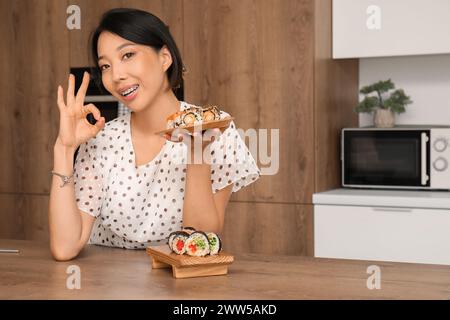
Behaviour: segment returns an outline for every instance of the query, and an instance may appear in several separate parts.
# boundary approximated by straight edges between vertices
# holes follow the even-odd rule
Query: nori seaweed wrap
[[[183,231],[188,233],[189,235],[196,231],[196,229],[192,227],[183,227],[182,230]]]

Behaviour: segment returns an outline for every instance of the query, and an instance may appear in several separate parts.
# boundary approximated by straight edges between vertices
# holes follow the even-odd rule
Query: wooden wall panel
[[[315,193],[336,188],[341,186],[340,141],[340,132],[343,127],[358,127],[358,115],[352,110],[358,103],[359,69],[358,59],[350,59],[332,60],[332,16],[331,7],[332,0],[324,0],[315,2],[315,64],[314,95],[315,105],[314,109],[315,149]]]
[[[0,237],[25,238],[46,238],[46,222],[40,214],[47,211],[44,204],[39,205],[40,210],[35,210],[34,205],[27,205],[25,199],[34,195],[48,197],[53,155],[53,142],[58,132],[59,115],[56,103],[56,94],[57,84],[64,78],[63,73],[68,67],[68,40],[65,22],[66,1],[48,1],[17,0],[17,1],[0,1],[0,33],[6,44],[1,51],[1,67],[2,76],[0,82],[2,100],[0,102],[1,121],[0,134],[0,159],[2,163],[0,185],[0,204],[2,208],[0,218]]]
[[[48,241],[48,207],[49,195],[6,194],[0,194],[0,218],[2,223],[0,223],[0,238],[22,239],[29,240]]]
[[[82,15],[82,23],[81,30],[74,30],[70,32],[70,67],[82,67],[91,65],[89,39],[92,32],[100,21],[102,14],[110,9],[120,7],[134,8],[148,11],[154,14],[164,21],[169,27],[171,32],[181,52],[183,48],[182,17],[182,0],[165,1],[163,0],[154,1],[142,0],[98,0],[94,1],[88,0],[75,0],[70,2],[80,7]]]
[[[228,206],[226,216],[224,230],[222,237],[224,244],[224,250],[235,253],[260,253],[278,255],[313,255],[313,209],[311,205],[237,202],[231,202]]]
[[[19,180],[14,169],[17,169],[16,164],[15,145],[11,143],[19,130],[15,124],[14,117],[16,107],[15,102],[15,88],[14,83],[16,67],[15,59],[16,51],[16,46],[14,45],[17,40],[17,35],[14,31],[14,21],[18,18],[13,12],[13,3],[10,1],[0,1],[0,37],[2,40],[2,46],[0,52],[0,71],[1,75],[0,80],[0,158],[1,164],[0,168],[0,192],[19,189]]]
[[[70,67],[84,67],[90,65],[90,57],[89,36],[100,20],[101,15],[106,11],[112,8],[122,6],[122,0],[99,0],[95,1],[83,0],[71,1],[71,4],[79,6],[81,13],[81,30],[72,30],[69,32],[70,46]],[[67,76],[70,69],[66,69]]]
[[[159,17],[165,24],[169,26],[169,29],[177,45],[183,58],[184,51],[183,16],[183,0],[173,0],[169,1],[165,0],[152,1],[144,0],[123,0],[125,6],[139,9],[147,11]]]
[[[49,242],[48,219],[49,195],[31,195],[25,194],[20,196],[23,203],[23,219],[24,223],[23,227],[24,239],[29,240],[35,240],[45,242]]]
[[[59,117],[56,101],[57,83],[63,79],[63,72],[68,68],[68,45],[67,30],[65,26],[66,1],[33,1],[18,0],[8,1],[10,5],[6,12],[13,19],[4,19],[1,23],[12,30],[12,40],[7,47],[15,55],[6,61],[12,65],[8,70],[5,80],[10,82],[8,92],[7,105],[2,105],[2,123],[2,139],[1,150],[2,158],[8,166],[4,170],[8,171],[0,181],[0,192],[48,193],[53,153],[53,137],[57,136]]]
[[[23,211],[23,208],[19,205],[19,201],[20,195],[16,194],[0,194],[0,217],[1,221],[0,226],[0,238],[7,239],[24,239],[24,225],[23,216],[19,213]]]
[[[184,5],[185,37],[185,61],[188,71],[186,78],[186,100],[197,104],[212,103],[222,106],[235,117],[237,126],[244,129],[255,128],[280,129],[280,163],[279,172],[272,176],[262,176],[258,182],[233,195],[233,200],[246,201],[264,201],[310,203],[314,185],[313,112],[313,76],[314,66],[313,25],[312,20],[313,10],[312,1],[290,1],[269,0],[261,1],[245,0],[193,1],[185,0]]]

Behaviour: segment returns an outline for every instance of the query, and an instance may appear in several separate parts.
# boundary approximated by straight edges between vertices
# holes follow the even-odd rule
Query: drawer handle
[[[412,212],[412,209],[402,208],[388,208],[372,207],[373,212],[374,211],[391,212]]]
[[[426,185],[429,179],[429,177],[427,174],[427,167],[428,169],[427,160],[427,143],[429,139],[426,133],[422,133],[421,136],[421,183],[422,185]]]

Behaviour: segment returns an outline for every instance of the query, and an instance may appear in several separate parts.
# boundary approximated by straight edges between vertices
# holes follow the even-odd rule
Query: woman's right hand
[[[60,113],[60,126],[57,141],[61,146],[73,149],[75,150],[81,144],[96,136],[100,130],[104,128],[105,124],[105,118],[101,116],[99,109],[93,104],[84,105],[85,96],[89,83],[89,75],[86,71],[83,76],[83,80],[76,96],[74,92],[75,86],[75,78],[71,73],[69,76],[66,104],[64,101],[63,90],[62,86],[58,86],[58,92],[57,103]],[[86,117],[91,112],[97,121],[94,125],[90,124]]]

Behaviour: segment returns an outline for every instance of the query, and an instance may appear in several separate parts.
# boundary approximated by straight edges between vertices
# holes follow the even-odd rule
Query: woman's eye
[[[99,67],[101,71],[103,71],[109,66],[107,65],[103,65]]]
[[[123,58],[127,58],[127,59],[131,58],[134,54],[133,52],[127,52],[129,53],[125,53],[123,56]]]

